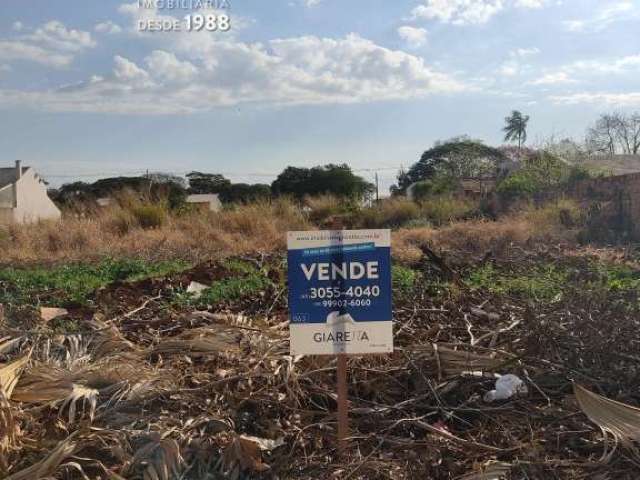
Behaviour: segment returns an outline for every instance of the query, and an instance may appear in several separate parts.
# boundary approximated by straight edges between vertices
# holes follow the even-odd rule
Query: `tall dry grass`
[[[30,225],[0,226],[0,264],[39,263],[82,260],[89,261],[106,257],[138,257],[150,260],[182,259],[195,262],[224,256],[285,250],[286,244],[286,231],[318,228],[301,206],[286,198],[238,206],[215,213],[196,211],[170,212],[165,203],[127,197],[106,208],[66,212],[61,222],[42,222]],[[480,220],[457,221],[438,227],[401,228],[393,234],[393,255],[397,261],[412,262],[420,258],[419,243],[427,242],[436,248],[482,254],[489,250],[499,251],[509,245],[553,238],[567,238],[575,232],[566,226],[566,219],[577,215],[577,205],[565,201],[538,209],[529,208],[496,221]],[[403,225],[421,215],[420,206],[407,200],[395,199],[386,201],[375,207],[354,212],[356,228],[380,228]],[[334,210],[335,202],[325,197],[313,205],[324,213]],[[449,216],[438,206],[439,218],[455,218],[458,210]]]
[[[102,209],[66,212],[61,222],[40,222],[35,224],[0,226],[0,263],[19,263],[97,259],[106,256],[134,256],[153,260],[178,258],[193,261],[233,254],[239,255],[254,252],[268,252],[285,247],[285,231],[295,229],[309,229],[310,225],[300,209],[289,200],[276,200],[251,204],[217,212],[192,212],[172,213],[162,204],[150,204],[142,200],[129,204],[117,203]]]

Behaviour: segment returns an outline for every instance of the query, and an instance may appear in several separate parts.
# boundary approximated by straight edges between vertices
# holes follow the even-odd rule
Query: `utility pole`
[[[379,199],[379,184],[378,177],[378,173],[376,170],[375,175],[376,194],[376,203],[378,203]]]

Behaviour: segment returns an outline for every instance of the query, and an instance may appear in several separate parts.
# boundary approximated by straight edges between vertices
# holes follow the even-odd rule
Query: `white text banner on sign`
[[[391,281],[390,230],[338,230],[333,231],[301,231],[288,233],[288,268],[291,351],[292,355],[349,353],[354,354],[393,352]]]

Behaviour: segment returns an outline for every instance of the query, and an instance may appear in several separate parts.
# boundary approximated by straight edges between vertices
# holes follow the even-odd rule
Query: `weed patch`
[[[181,261],[168,261],[149,263],[139,259],[126,259],[116,260],[108,258],[96,264],[73,263],[51,268],[6,268],[0,269],[0,303],[8,303],[18,305],[34,305],[45,301],[52,306],[62,306],[70,304],[77,304],[84,305],[88,304],[90,295],[97,289],[115,281],[135,281],[150,277],[163,276],[183,270],[189,267],[188,263]]]
[[[473,288],[482,288],[494,293],[511,295],[539,300],[551,301],[560,297],[568,278],[568,272],[553,265],[541,265],[524,272],[516,272],[500,271],[494,268],[490,263],[470,272],[466,283]]]
[[[244,298],[254,297],[259,297],[264,290],[271,286],[272,282],[265,273],[253,264],[249,262],[237,259],[230,259],[222,262],[222,265],[228,269],[232,275],[227,278],[213,282],[210,288],[205,289],[197,298],[193,295],[185,292],[178,292],[173,300],[174,304],[181,307],[190,306],[197,308],[205,308],[222,302],[227,303],[235,302]]]

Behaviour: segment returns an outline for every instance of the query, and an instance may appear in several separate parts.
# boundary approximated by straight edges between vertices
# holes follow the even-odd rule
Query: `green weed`
[[[265,272],[259,269],[251,262],[235,259],[231,259],[223,261],[223,265],[229,269],[234,275],[224,279],[216,281],[210,287],[201,292],[200,296],[196,298],[191,294],[184,292],[179,292],[173,300],[173,303],[183,307],[186,306],[192,306],[198,308],[204,308],[222,302],[231,302],[240,300],[244,298],[260,296],[258,295],[272,284],[271,280],[266,276]]]
[[[518,296],[540,300],[554,300],[561,295],[568,278],[568,272],[553,265],[540,265],[523,272],[516,272],[498,271],[490,264],[486,264],[470,273],[467,279],[467,284],[473,288],[482,288],[494,293]]]
[[[95,264],[74,263],[47,268],[42,267],[32,268],[15,268],[11,267],[0,269],[0,303],[10,303],[18,305],[28,304],[33,305],[45,299],[48,305],[60,306],[71,303],[86,305],[89,301],[89,295],[97,289],[115,281],[135,281],[150,277],[163,276],[188,268],[189,264],[183,261],[167,261],[151,263],[138,259],[121,259],[117,260],[109,258]]]

